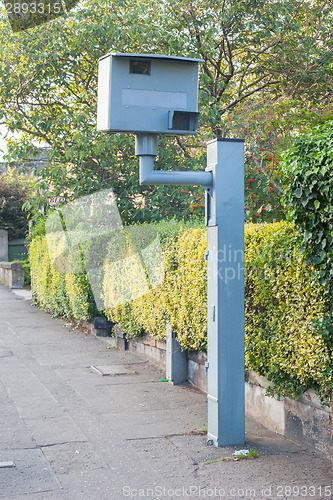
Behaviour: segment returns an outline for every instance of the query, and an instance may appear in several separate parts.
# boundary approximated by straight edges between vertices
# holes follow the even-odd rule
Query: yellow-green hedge
[[[300,244],[294,225],[284,222],[273,224],[247,224],[245,230],[245,308],[246,366],[274,382],[275,394],[296,396],[312,386],[322,398],[328,398],[332,389],[333,353],[332,313],[329,309],[330,301],[313,267],[305,262],[299,251]],[[156,338],[165,339],[166,324],[170,322],[182,347],[187,350],[205,350],[207,346],[206,317],[207,312],[206,265],[204,254],[206,247],[206,231],[203,227],[189,228],[189,224],[171,222],[154,225],[161,238],[165,272],[163,283],[148,293],[130,302],[107,308],[105,312],[110,320],[120,325],[129,337],[148,332]],[[96,313],[87,277],[83,274],[63,274],[56,271],[50,263],[45,237],[38,237],[31,242],[29,254],[34,295],[41,307],[53,314],[89,320]],[[104,281],[103,286],[106,302],[111,304],[112,296],[110,284],[114,277],[114,269],[110,261],[104,267]],[[132,232],[135,238],[149,235],[149,231],[144,233],[137,227]]]
[[[164,257],[165,277],[162,285],[130,303],[123,304],[115,308],[107,309],[106,313],[111,320],[120,324],[130,337],[145,331],[160,339],[165,339],[166,324],[170,323],[177,333],[178,339],[184,349],[193,350],[206,349],[206,313],[207,309],[206,300],[206,267],[204,257],[204,253],[207,246],[206,239],[206,231],[202,229],[190,229],[180,233],[179,237],[168,239],[164,247]],[[113,277],[106,274],[106,280]]]
[[[247,224],[245,230],[245,310],[246,366],[274,382],[276,392],[282,395],[288,394],[295,397],[309,387],[314,387],[321,396],[328,395],[332,385],[332,356],[333,340],[332,331],[324,327],[329,319],[329,300],[314,268],[305,263],[299,252],[299,244],[294,225],[284,222],[273,224]],[[166,324],[170,322],[182,347],[187,350],[205,350],[207,338],[206,325],[206,265],[204,257],[206,246],[206,229],[183,229],[164,242],[165,279],[161,286],[136,300],[107,310],[106,314],[114,322],[120,324],[130,337],[147,331],[156,338],[165,339]]]
[[[314,387],[323,398],[328,400],[332,387],[332,361],[333,339],[332,330],[326,326],[331,317],[329,309],[329,298],[319,280],[319,273],[310,265],[306,263],[299,251],[300,244],[294,226],[285,222],[271,224],[247,225],[245,233],[245,267],[246,271],[245,290],[246,305],[245,316],[246,366],[265,376],[274,383],[275,391],[281,394],[296,396],[310,387]]]
[[[61,273],[54,268],[50,260],[46,238],[45,236],[38,236],[31,241],[29,247],[29,259],[31,267],[31,272],[32,288],[35,300],[41,308],[55,316],[64,316],[68,318],[75,318],[83,320],[91,319],[96,310],[87,276],[85,274]]]

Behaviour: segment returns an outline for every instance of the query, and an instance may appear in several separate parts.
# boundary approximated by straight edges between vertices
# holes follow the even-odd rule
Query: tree
[[[203,212],[202,192],[199,188],[143,187],[138,186],[138,163],[134,155],[133,139],[125,136],[97,134],[96,122],[97,59],[111,51],[160,53],[202,57],[203,69],[200,81],[200,129],[197,137],[161,139],[157,168],[189,169],[204,168],[205,141],[216,136],[243,137],[248,134],[246,159],[248,168],[247,181],[255,175],[258,194],[251,191],[249,217],[256,211],[263,215],[273,203],[268,203],[271,186],[278,202],[279,192],[274,183],[281,188],[274,162],[290,130],[283,131],[275,126],[278,107],[285,103],[285,116],[296,114],[306,101],[311,118],[317,111],[317,101],[330,107],[331,53],[327,42],[330,32],[329,16],[331,9],[329,2],[319,1],[306,2],[298,0],[268,2],[243,0],[215,2],[211,0],[169,0],[165,1],[117,0],[112,3],[112,9],[107,1],[88,0],[69,14],[46,25],[13,36],[5,19],[1,22],[0,97],[0,120],[5,121],[10,130],[22,131],[22,139],[9,143],[9,157],[14,160],[34,154],[31,138],[42,140],[52,147],[50,165],[41,172],[40,195],[33,200],[35,209],[45,206],[45,192],[73,198],[109,185],[114,189],[124,222],[140,222],[152,218],[157,220],[167,215],[186,216]],[[267,162],[256,164],[254,160],[258,156],[258,150],[273,155],[272,172],[266,168]],[[267,108],[274,111],[264,120],[251,122],[254,118],[264,114]],[[307,117],[298,121],[299,130],[305,127]],[[275,141],[272,145],[270,130],[274,132]],[[260,140],[252,141],[255,133]],[[258,204],[259,190],[262,200]],[[290,81],[294,89],[290,93]]]
[[[281,180],[279,158],[282,151],[290,146],[295,135],[308,130],[316,123],[330,119],[333,115],[332,100],[332,67],[333,55],[331,42],[332,32],[331,18],[333,10],[331,2],[325,1],[308,2],[300,0],[267,2],[259,0],[245,1],[225,0],[221,2],[192,0],[180,0],[167,3],[165,21],[176,33],[173,46],[175,51],[200,56],[203,60],[203,73],[201,81],[201,127],[207,131],[201,138],[216,136],[246,137],[246,215],[252,219],[274,220],[281,211],[280,198],[284,191]],[[165,50],[169,42],[168,38],[165,43]]]
[[[14,170],[11,169],[0,176],[0,229],[4,229],[8,230],[9,239],[22,238],[26,238],[28,231],[28,224],[27,213],[23,211],[22,206],[33,196],[33,187],[34,183],[33,178],[28,178],[23,175],[18,173]]]
[[[31,202],[36,210],[43,210],[47,196],[60,194],[72,198],[108,186],[114,189],[124,222],[140,222],[148,218],[158,219],[165,215],[165,210],[170,214],[189,216],[192,210],[188,197],[182,190],[169,187],[139,187],[138,182],[138,162],[134,155],[134,141],[132,137],[96,133],[97,60],[111,50],[119,51],[128,50],[151,52],[149,43],[151,30],[138,35],[140,20],[146,16],[147,10],[140,1],[136,3],[119,1],[116,8],[110,10],[108,2],[93,2],[86,3],[84,8],[50,24],[15,35],[11,34],[8,24],[4,20],[1,35],[0,103],[2,116],[11,131],[22,131],[22,138],[18,141],[9,141],[9,158],[14,163],[19,158],[26,158],[36,153],[30,139],[39,139],[52,147],[49,167],[40,170],[39,195]],[[178,146],[171,141],[169,159],[165,161],[164,140],[162,139],[161,155],[156,163],[165,168],[173,161],[173,168],[195,168],[197,161],[187,161],[185,166]],[[169,203],[159,206],[157,202],[161,196],[162,191]]]

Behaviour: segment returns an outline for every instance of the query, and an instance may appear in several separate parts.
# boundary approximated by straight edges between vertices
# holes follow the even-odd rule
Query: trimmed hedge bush
[[[74,318],[82,320],[89,320],[97,313],[87,276],[83,274],[60,273],[52,266],[49,255],[46,238],[45,236],[38,236],[31,241],[29,247],[29,258],[31,269],[31,274],[32,288],[35,301],[41,308],[55,316],[64,316],[68,318]]]
[[[245,234],[246,306],[245,310],[246,366],[274,382],[274,392],[295,397],[312,386],[322,398],[328,402],[332,386],[332,373],[333,369],[332,356],[332,337],[323,326],[322,322],[329,310],[329,301],[318,272],[308,264],[299,252],[300,239],[294,225],[284,222],[274,224],[247,225]]]
[[[245,225],[245,307],[246,367],[274,382],[274,394],[296,397],[310,387],[314,388],[323,400],[328,402],[332,388],[333,354],[333,337],[331,327],[327,322],[330,306],[318,272],[304,260],[299,251],[301,238],[292,223],[283,222],[273,224]],[[189,228],[190,224],[171,222],[153,225],[159,234],[163,250],[165,276],[162,284],[135,300],[108,308],[105,312],[110,320],[119,324],[130,338],[146,332],[159,339],[165,339],[166,324],[170,322],[184,350],[205,350],[207,346],[206,317],[207,312],[206,265],[204,254],[206,247],[206,230],[199,223],[197,228]],[[53,269],[47,254],[45,237],[38,237],[31,242],[29,251],[34,295],[41,307],[53,314],[89,320],[95,312],[90,289],[86,275],[62,274]],[[113,278],[111,270],[105,265],[104,292],[107,299],[108,284]],[[141,233],[137,227],[129,230],[134,238]]]
[[[300,240],[294,225],[284,222],[273,224],[245,225],[245,307],[246,367],[274,382],[274,393],[295,397],[312,386],[324,400],[328,401],[332,385],[332,364],[333,336],[324,321],[329,310],[329,302],[320,281],[319,273],[305,261],[299,252]],[[206,232],[204,228],[180,230],[174,237],[169,237],[164,245],[165,278],[162,286],[131,302],[106,310],[107,317],[122,327],[129,337],[147,332],[159,339],[165,339],[166,324],[170,322],[184,350],[205,350],[207,346],[206,316],[207,312],[206,293],[206,264],[204,257],[206,246]]]
[[[128,336],[136,336],[145,331],[159,339],[165,340],[166,323],[170,323],[177,333],[178,339],[183,348],[187,350],[205,350],[207,341],[206,324],[207,307],[206,302],[207,287],[206,282],[206,263],[204,259],[204,253],[207,246],[206,230],[202,229],[185,229],[180,226],[178,234],[166,238],[162,237],[162,242],[164,249],[164,263],[165,277],[162,285],[130,303],[126,303],[106,310],[107,316],[114,322],[119,324],[126,331]],[[106,275],[107,280],[112,278]]]

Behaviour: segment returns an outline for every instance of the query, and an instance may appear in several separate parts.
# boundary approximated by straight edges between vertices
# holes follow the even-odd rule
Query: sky
[[[3,161],[3,157],[6,152],[7,148],[5,138],[4,140],[4,136],[6,133],[6,127],[2,125],[0,125],[0,162]],[[11,134],[11,136],[18,137],[19,137],[19,134]],[[43,144],[41,143],[36,143],[37,146],[43,146]]]

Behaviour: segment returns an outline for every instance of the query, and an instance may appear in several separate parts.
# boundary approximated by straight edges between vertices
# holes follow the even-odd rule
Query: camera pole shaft
[[[245,444],[244,348],[244,141],[239,139],[215,139],[207,144],[207,167],[205,172],[193,171],[162,171],[154,170],[154,161],[157,154],[157,144],[156,135],[136,135],[136,153],[140,158],[140,184],[202,185],[206,191],[205,215],[207,228],[208,248],[206,253],[208,294],[207,315],[208,341],[208,360],[206,364],[207,378],[208,420],[207,445],[222,446]]]

